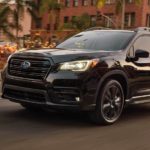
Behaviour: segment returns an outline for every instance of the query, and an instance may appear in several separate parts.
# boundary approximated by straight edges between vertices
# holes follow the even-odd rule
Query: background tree
[[[39,4],[32,0],[30,1],[26,1],[25,5],[27,9],[27,11],[35,22],[37,22],[39,17],[39,13],[38,15],[40,6],[38,5]]]
[[[88,13],[85,13],[80,16],[77,16],[72,19],[72,21],[71,21],[74,27],[81,31],[86,29],[90,27],[91,25],[91,19]]]
[[[8,19],[11,13],[11,10],[9,6],[5,3],[6,4],[1,4],[0,9],[0,29],[3,33],[9,37],[9,38],[14,39],[14,37],[11,31],[11,23],[9,21],[9,19]]]
[[[58,3],[58,0],[42,0],[41,2],[40,13],[42,14],[46,12],[49,12],[49,26],[48,28],[51,34],[51,39],[53,34],[54,28],[54,24],[57,24],[58,22],[58,16],[59,10],[63,7],[62,4]]]
[[[115,0],[116,4],[116,12],[117,14],[121,12],[121,29],[124,29],[125,23],[125,12],[126,2],[127,4],[128,0]],[[106,1],[107,0],[97,0],[97,8],[101,8],[105,5]],[[137,5],[141,4],[142,0],[134,0],[134,1]]]
[[[23,20],[24,16],[24,12],[27,11],[30,15],[34,21],[37,21],[38,17],[37,10],[38,12],[38,6],[36,2],[34,1],[26,1],[26,2],[23,0],[15,0],[15,2],[16,4],[14,9],[12,9],[12,13],[13,23],[12,21],[11,26],[15,31],[16,29],[16,35],[15,33],[16,41],[19,48],[19,32],[22,31],[22,26],[21,21]]]
[[[12,15],[13,19],[12,26],[16,31],[16,35],[15,33],[17,45],[19,46],[19,31],[22,31],[22,27],[21,22],[23,20],[24,10],[24,0],[15,0],[16,6],[15,4],[15,8],[11,11],[13,12]]]
[[[87,13],[82,14],[81,16],[77,16],[73,17],[71,21],[67,23],[66,23],[60,28],[63,29],[74,29],[80,31],[84,30],[91,27],[91,19],[89,14]]]

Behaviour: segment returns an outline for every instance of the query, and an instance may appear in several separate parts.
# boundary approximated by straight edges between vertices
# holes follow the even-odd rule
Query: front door
[[[131,62],[133,67],[134,75],[132,87],[132,97],[150,97],[150,56],[147,58],[140,58],[136,60],[133,59]],[[133,45],[134,51],[134,55],[137,50],[144,50],[150,53],[150,36],[148,35],[143,35],[136,39]]]

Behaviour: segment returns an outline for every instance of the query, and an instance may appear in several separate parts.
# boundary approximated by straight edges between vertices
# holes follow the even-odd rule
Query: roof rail
[[[146,27],[138,27],[140,28],[137,28],[136,27],[135,32],[145,31],[149,31],[150,33],[150,28]]]
[[[99,30],[110,30],[112,28],[99,27],[92,27],[87,29],[84,31],[88,31]]]

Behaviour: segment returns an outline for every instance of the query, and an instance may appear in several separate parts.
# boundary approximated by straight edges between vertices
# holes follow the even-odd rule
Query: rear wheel
[[[108,125],[111,124],[115,123],[119,118],[123,110],[124,106],[124,93],[122,87],[118,81],[114,80],[108,80],[105,84],[100,94],[99,95],[97,102],[96,110],[94,112],[90,113],[90,117],[95,123]]]

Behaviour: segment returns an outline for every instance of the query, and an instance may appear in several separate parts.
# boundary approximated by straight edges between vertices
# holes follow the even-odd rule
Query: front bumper
[[[54,109],[66,109],[87,111],[95,109],[95,102],[96,84],[92,83],[91,84],[91,80],[89,80],[89,78],[87,83],[85,79],[85,76],[80,76],[74,73],[70,72],[59,72],[55,73],[52,73],[47,77],[45,81],[30,80],[22,78],[14,77],[11,76],[6,73],[6,75],[3,86],[3,93],[2,97],[18,103],[29,103],[34,105],[40,105],[44,107],[48,107]],[[92,82],[94,81],[93,78]],[[96,80],[95,83],[97,83]]]
[[[48,95],[46,91],[42,90],[37,90],[29,88],[24,88],[16,86],[6,85],[5,86],[4,91],[3,98],[9,99],[11,101],[18,103],[28,103],[34,105],[41,105],[43,107],[48,107],[54,109],[71,109],[75,110],[73,109],[79,110],[80,108],[81,110],[80,105],[75,104],[71,104],[71,105],[63,103],[59,104],[51,102]],[[89,105],[89,109],[92,109],[92,105],[91,108]],[[15,90],[15,89],[19,89],[20,90]]]

